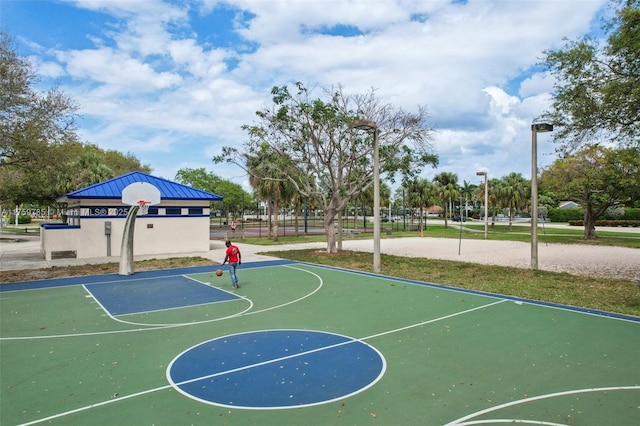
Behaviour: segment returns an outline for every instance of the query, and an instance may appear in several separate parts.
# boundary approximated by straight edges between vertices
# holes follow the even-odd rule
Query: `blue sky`
[[[563,46],[563,38],[573,39],[598,31],[607,0],[265,0],[195,1],[123,0],[0,0],[0,30],[11,34],[19,54],[30,58],[39,74],[42,90],[57,85],[80,105],[80,133],[84,141],[134,155],[155,170],[152,174],[174,180],[177,169],[202,167],[249,189],[245,173],[235,165],[216,165],[211,160],[224,146],[240,144],[247,139],[240,126],[254,122],[255,112],[270,104],[270,87],[302,80],[308,87],[342,85],[347,92],[361,93],[375,87],[379,98],[409,112],[424,104],[430,113],[430,123],[436,128],[434,147],[440,158],[440,166],[424,172],[427,179],[442,171],[457,173],[460,181],[480,182],[475,171],[488,170],[490,179],[517,171],[530,178],[531,122],[548,107],[554,80],[537,65],[545,50]],[[539,166],[550,165],[556,157],[549,134],[541,134],[539,138]]]

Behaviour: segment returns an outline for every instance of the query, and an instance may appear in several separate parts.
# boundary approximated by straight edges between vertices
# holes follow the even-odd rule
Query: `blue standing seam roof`
[[[130,184],[137,182],[144,182],[149,183],[157,187],[160,191],[161,199],[166,200],[187,200],[210,201],[220,201],[224,198],[219,195],[207,192],[161,178],[149,175],[143,172],[135,171],[116,177],[112,179],[83,188],[66,194],[67,199],[121,199],[122,195],[122,190]]]

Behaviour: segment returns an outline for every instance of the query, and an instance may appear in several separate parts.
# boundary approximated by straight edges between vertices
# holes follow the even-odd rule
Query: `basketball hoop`
[[[138,207],[139,205],[138,215],[146,215],[148,214],[148,210],[151,203],[150,201],[142,200],[138,200],[137,203]]]

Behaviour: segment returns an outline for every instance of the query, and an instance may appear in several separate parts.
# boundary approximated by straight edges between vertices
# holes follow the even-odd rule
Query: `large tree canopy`
[[[595,221],[600,216],[610,207],[619,204],[623,205],[636,197],[640,186],[640,148],[613,149],[595,145],[581,150],[574,155],[569,155],[557,160],[548,168],[542,172],[540,180],[540,188],[544,191],[553,191],[563,198],[580,204],[584,212],[584,239],[597,238],[595,230]]]
[[[327,236],[327,251],[335,252],[335,238],[333,230],[333,219],[344,209],[348,202],[366,191],[373,183],[373,137],[377,135],[379,145],[381,173],[392,178],[398,172],[404,177],[416,175],[425,165],[438,163],[429,142],[432,130],[427,124],[426,110],[420,106],[417,113],[407,113],[377,99],[373,90],[361,95],[348,95],[341,87],[325,91],[326,99],[315,98],[303,84],[297,83],[295,93],[291,93],[287,87],[276,87],[272,88],[273,106],[257,112],[257,122],[243,127],[250,137],[242,148],[225,148],[215,161],[232,161],[254,174],[256,179],[287,181],[300,196],[314,201],[324,210],[324,224]],[[350,127],[356,118],[374,121],[377,129],[360,130]],[[257,157],[268,158],[268,162],[257,167],[249,167],[248,163]]]
[[[190,169],[192,168],[184,168],[177,171],[175,178],[176,181],[189,186],[223,196],[223,201],[215,203],[222,210],[228,212],[240,212],[245,205],[252,205],[252,196],[242,189],[241,185],[231,182],[220,177],[211,172],[207,172],[204,168]]]
[[[29,62],[17,55],[7,34],[0,32],[0,166],[12,166],[20,168],[28,168],[49,144],[60,143],[70,140],[75,140],[74,123],[76,106],[71,99],[59,90],[55,88],[45,93],[37,93],[32,87],[36,81],[36,75]]]
[[[54,202],[57,196],[123,173],[135,170],[150,172],[150,167],[144,166],[131,154],[123,155],[116,151],[105,151],[94,145],[81,143],[77,136],[75,126],[76,104],[57,87],[42,94],[33,88],[37,81],[36,74],[30,63],[16,54],[9,36],[0,32],[0,202],[45,204]]]
[[[55,183],[45,180],[55,172],[55,164],[65,152],[55,149],[49,149],[51,145],[60,145],[65,142],[73,143],[77,142],[74,127],[75,104],[59,90],[53,89],[46,93],[37,93],[32,87],[36,81],[35,73],[29,62],[16,54],[9,36],[0,32],[0,200],[8,200],[18,204],[27,201],[44,201]]]
[[[561,49],[547,51],[544,63],[556,79],[552,108],[542,117],[555,125],[554,140],[560,143],[561,150],[570,152],[587,144],[608,140],[619,146],[640,146],[640,0],[618,0],[613,4],[616,8],[614,16],[604,24],[603,29],[608,38],[602,47],[596,38],[586,37],[577,41],[570,41]]]

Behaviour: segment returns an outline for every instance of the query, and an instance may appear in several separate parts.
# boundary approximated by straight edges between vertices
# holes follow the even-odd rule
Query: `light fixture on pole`
[[[487,171],[480,171],[476,173],[479,176],[484,176],[484,239],[488,239],[488,196]]]
[[[377,273],[381,272],[380,246],[380,234],[381,230],[380,211],[380,188],[379,165],[378,132],[377,124],[374,121],[358,119],[353,122],[350,127],[360,130],[373,130],[374,137],[373,142],[373,166],[374,202],[373,211],[374,217],[373,224],[374,228],[373,233],[374,237],[373,264],[373,272]]]
[[[540,133],[553,131],[553,125],[545,123],[531,124],[532,138],[532,161],[531,184],[531,268],[537,271],[538,267],[538,196],[537,173],[537,134]]]

